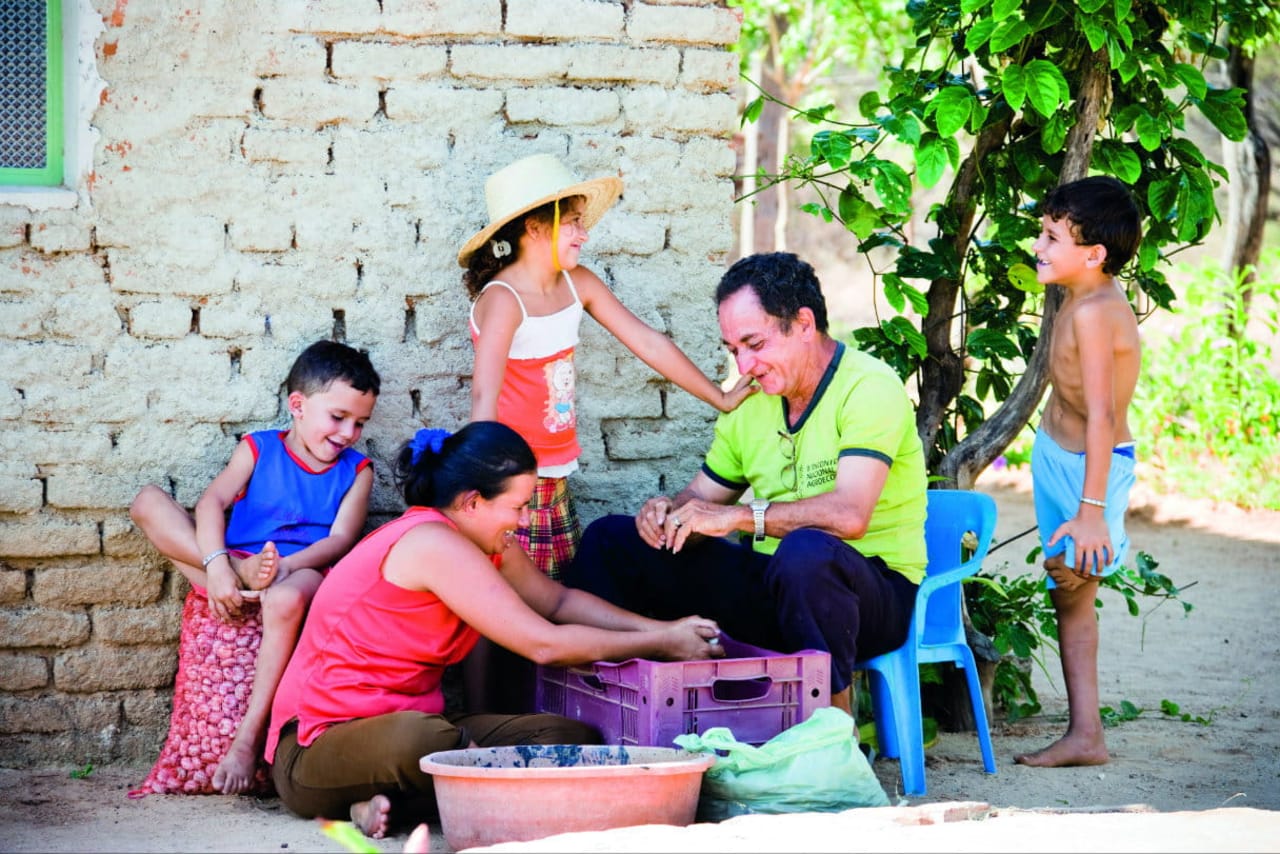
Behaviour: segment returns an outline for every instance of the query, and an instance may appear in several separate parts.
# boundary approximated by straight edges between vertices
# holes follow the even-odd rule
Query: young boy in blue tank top
[[[1139,211],[1126,186],[1112,177],[1096,176],[1064,184],[1051,191],[1044,200],[1042,231],[1034,244],[1039,282],[1061,286],[1068,292],[1053,323],[1049,368],[1051,389],[1033,446],[1031,467],[1036,516],[1045,557],[1046,578],[1057,619],[1062,670],[1068,698],[1069,721],[1066,734],[1042,750],[1014,757],[1019,764],[1053,767],[1103,764],[1109,760],[1100,717],[1097,660],[1099,632],[1094,603],[1100,579],[1118,570],[1129,546],[1123,520],[1134,478],[1134,441],[1126,418],[1140,371],[1140,340],[1135,314],[1115,277],[1137,251],[1141,237]]]
[[[197,500],[193,516],[157,485],[144,486],[130,507],[131,518],[146,537],[208,600],[210,608],[224,622],[236,618],[245,600],[261,599],[262,633],[248,707],[213,777],[213,787],[226,795],[248,791],[253,782],[275,690],[293,649],[308,606],[329,567],[352,548],[362,533],[373,482],[371,462],[353,448],[373,410],[381,380],[366,355],[337,341],[317,341],[296,358],[286,382],[291,425],[288,430],[265,430],[246,435],[236,446],[229,461]]]

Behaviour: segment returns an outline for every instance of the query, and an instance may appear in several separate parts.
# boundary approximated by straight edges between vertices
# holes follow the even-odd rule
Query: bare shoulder
[[[475,316],[478,323],[484,321],[494,322],[514,319],[517,325],[523,314],[519,298],[511,286],[504,283],[496,286],[487,286],[476,299],[474,309]]]
[[[568,273],[576,290],[584,303],[588,302],[589,298],[603,291],[609,291],[608,286],[595,272],[584,266],[578,266]]]

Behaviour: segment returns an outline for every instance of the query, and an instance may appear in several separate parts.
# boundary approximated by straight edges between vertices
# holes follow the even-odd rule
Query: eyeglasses
[[[795,440],[790,433],[783,430],[777,430],[780,441],[780,449],[786,460],[786,464],[781,468],[785,486],[788,478],[790,483],[789,489],[792,494],[798,493],[798,469],[796,457],[796,447]]]

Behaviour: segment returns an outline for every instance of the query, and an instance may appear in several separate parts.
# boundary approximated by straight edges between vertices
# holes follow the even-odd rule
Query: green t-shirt
[[[713,443],[704,460],[703,471],[716,482],[735,490],[751,488],[755,496],[783,503],[828,492],[834,489],[838,459],[845,456],[870,456],[889,464],[888,476],[863,538],[846,541],[864,555],[881,557],[887,564],[917,584],[923,579],[926,561],[924,534],[927,480],[922,447],[916,428],[913,409],[900,378],[881,360],[839,344],[812,400],[793,428],[788,428],[785,398],[761,393],[749,397],[735,410],[718,416]],[[754,548],[772,555],[779,541],[771,536]]]

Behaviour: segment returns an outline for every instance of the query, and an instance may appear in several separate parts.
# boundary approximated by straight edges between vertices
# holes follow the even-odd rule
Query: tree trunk
[[[1254,60],[1234,44],[1229,50],[1226,72],[1229,86],[1242,88],[1245,93],[1244,114],[1249,131],[1245,139],[1238,143],[1222,138],[1224,164],[1229,172],[1226,224],[1221,262],[1231,285],[1240,280],[1245,287],[1241,295],[1244,311],[1237,329],[1233,295],[1227,294],[1230,321],[1229,332],[1235,338],[1243,337],[1255,276],[1255,270],[1261,251],[1270,190],[1271,166],[1269,147],[1259,131],[1254,93]],[[1248,273],[1242,281],[1238,278],[1245,269]]]
[[[1054,319],[1063,297],[1059,286],[1050,286],[1046,291],[1040,334],[1026,369],[1010,394],[992,416],[951,450],[941,462],[939,471],[950,485],[963,489],[971,488],[979,475],[1008,445],[1030,420],[1048,385],[1048,362]],[[1058,182],[1066,183],[1086,176],[1098,123],[1105,115],[1110,101],[1109,63],[1105,48],[1085,58],[1082,64],[1082,83],[1076,102],[1076,120],[1067,137],[1065,158]],[[930,315],[934,312],[931,298]]]

